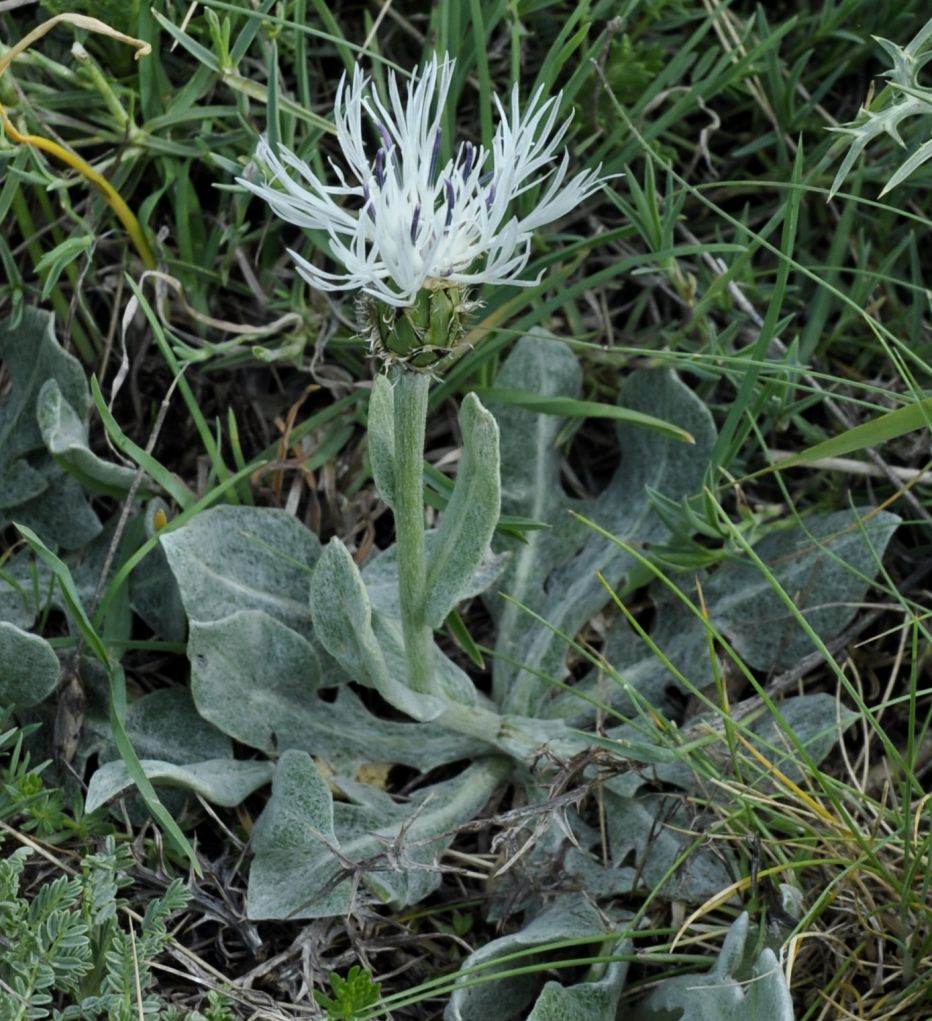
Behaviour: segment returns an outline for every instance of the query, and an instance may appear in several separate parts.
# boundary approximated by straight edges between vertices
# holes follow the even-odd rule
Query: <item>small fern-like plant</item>
[[[313,995],[318,1004],[327,1010],[328,1021],[355,1021],[365,1011],[376,1004],[380,996],[381,984],[374,982],[370,974],[359,965],[354,965],[348,972],[345,978],[334,972],[329,977],[333,997],[321,991],[315,990]]]
[[[170,938],[167,927],[168,918],[186,904],[188,896],[179,879],[172,882],[161,897],[150,901],[137,933],[122,926],[119,910],[126,904],[118,892],[131,881],[126,875],[133,861],[129,848],[108,837],[101,852],[84,857],[81,876],[55,878],[43,884],[31,898],[23,895],[21,888],[24,870],[31,851],[21,847],[0,862],[0,1017],[7,1021],[95,1021],[100,1018],[109,1021],[164,1021],[181,1016],[152,991],[151,961],[163,950]],[[199,1014],[188,1014],[189,1021],[197,1021]]]
[[[67,805],[64,789],[47,784],[43,774],[50,763],[46,761],[33,765],[25,741],[37,728],[37,724],[21,728],[13,727],[0,734],[0,819],[10,822],[21,832],[34,833],[46,843],[58,844],[69,838],[84,842],[92,835],[104,835],[112,829],[103,812],[84,814],[80,800]]]

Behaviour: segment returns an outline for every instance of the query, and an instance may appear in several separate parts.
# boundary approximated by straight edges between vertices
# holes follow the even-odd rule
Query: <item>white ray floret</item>
[[[538,89],[523,114],[519,109],[517,84],[513,87],[509,112],[495,96],[499,122],[489,151],[468,141],[461,143],[450,160],[440,166],[441,122],[452,80],[455,60],[435,57],[408,82],[404,97],[394,74],[388,74],[388,105],[382,102],[358,67],[350,83],[344,74],[337,89],[333,118],[346,169],[331,161],[336,184],[322,182],[309,165],[283,146],[274,149],[263,138],[255,155],[270,179],[265,185],[241,177],[238,183],[265,200],[281,219],[301,227],[327,232],[331,257],[342,266],[343,272],[327,272],[291,250],[300,273],[311,285],[324,291],[357,290],[398,308],[411,306],[422,289],[447,285],[510,284],[529,286],[537,281],[520,278],[530,257],[532,232],[568,213],[602,184],[598,168],[568,178],[569,153],[557,151],[572,118],[558,122],[560,95],[546,100]],[[539,185],[543,189],[533,210],[522,218],[513,211],[515,198]],[[368,137],[380,140],[373,154]]]

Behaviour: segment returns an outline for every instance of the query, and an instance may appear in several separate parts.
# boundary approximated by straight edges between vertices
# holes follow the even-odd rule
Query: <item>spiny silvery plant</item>
[[[893,66],[882,75],[890,82],[873,103],[868,101],[860,110],[855,120],[832,130],[850,140],[850,146],[833,180],[829,194],[830,199],[836,194],[856,161],[873,140],[885,134],[906,150],[906,143],[901,136],[900,126],[906,118],[932,115],[932,90],[921,83],[920,73],[932,58],[932,18],[905,47],[880,37],[874,38],[891,60]],[[897,186],[932,157],[932,138],[911,151],[888,180],[880,193],[881,197]]]
[[[469,289],[482,284],[534,285],[539,281],[524,278],[535,231],[575,208],[603,184],[599,168],[569,176],[569,154],[560,147],[571,120],[560,118],[560,95],[546,100],[539,89],[522,113],[515,84],[508,109],[495,97],[499,121],[489,148],[463,140],[444,163],[441,121],[453,80],[455,60],[435,56],[402,87],[394,73],[388,75],[388,103],[383,102],[359,67],[337,89],[334,118],[346,168],[331,164],[336,183],[326,183],[293,151],[261,141],[256,160],[268,172],[267,184],[241,177],[238,183],[266,201],[277,216],[300,227],[326,232],[331,256],[343,272],[323,269],[291,250],[298,271],[313,287],[326,291],[357,291],[361,324],[384,370],[374,382],[369,415],[370,458],[378,491],[395,514],[398,592],[405,663],[403,678],[395,676],[372,629],[365,585],[348,551],[337,538],[330,543],[315,571],[311,592],[316,633],[329,652],[353,673],[361,673],[389,702],[417,720],[438,718],[454,729],[499,743],[501,719],[482,705],[472,685],[436,669],[434,633],[466,593],[475,574],[490,557],[490,542],[500,513],[499,427],[474,394],[465,397],[460,413],[464,450],[454,493],[428,551],[422,493],[425,428],[430,382],[461,349],[467,316],[476,305]],[[527,215],[517,213],[517,199],[539,189],[540,193]]]

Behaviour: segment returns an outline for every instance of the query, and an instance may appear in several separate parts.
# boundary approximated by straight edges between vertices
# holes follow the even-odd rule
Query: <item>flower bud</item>
[[[368,326],[371,350],[389,364],[397,364],[420,371],[431,371],[460,345],[465,332],[465,322],[469,312],[476,307],[476,303],[469,301],[466,289],[455,284],[443,283],[421,289],[411,306],[398,307],[368,297],[364,300],[363,317]]]

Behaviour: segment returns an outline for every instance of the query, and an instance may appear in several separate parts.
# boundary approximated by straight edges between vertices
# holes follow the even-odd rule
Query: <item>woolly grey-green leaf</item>
[[[188,648],[193,696],[201,716],[234,739],[273,756],[293,747],[325,758],[338,772],[351,774],[365,762],[396,762],[421,769],[473,756],[485,746],[480,741],[372,715],[349,689],[340,690],[335,701],[320,700],[318,689],[344,683],[344,676],[322,673],[317,653],[306,639],[266,613],[246,609],[217,621],[192,623]]]
[[[191,623],[188,650],[191,667],[191,688],[194,700],[200,714],[225,733],[245,744],[271,754],[294,745],[306,718],[312,716],[317,702],[315,694],[321,682],[319,660],[311,644],[298,633],[267,614],[256,610],[243,610],[216,621]]]
[[[507,759],[484,757],[453,779],[418,790],[405,805],[396,804],[388,795],[368,785],[338,780],[347,801],[334,802],[325,781],[307,754],[291,750],[283,754],[276,771],[270,800],[254,827],[252,843],[256,855],[250,871],[246,912],[251,919],[315,918],[346,914],[371,895],[398,908],[418,902],[438,887],[442,876],[436,862],[453,837],[456,826],[474,817],[511,769]],[[358,863],[360,883],[353,883],[354,863]]]
[[[239,761],[229,757],[201,762],[179,764],[151,759],[141,759],[140,764],[145,774],[155,785],[177,788],[196,794],[215,804],[225,807],[234,807],[259,788],[271,782],[275,766],[269,761]],[[95,771],[88,785],[85,810],[90,813],[116,796],[136,786],[122,760],[115,760],[105,764]]]
[[[382,498],[389,507],[394,507],[395,480],[394,400],[392,384],[385,374],[379,374],[374,380],[368,407],[368,444],[370,464],[377,489]]]
[[[362,569],[362,575],[373,610],[391,616],[398,617],[398,546],[394,544],[384,550],[370,557]],[[482,558],[461,591],[460,599],[468,599],[486,592],[501,579],[511,557],[509,552],[497,554],[489,550]],[[431,561],[438,539],[438,530],[434,529],[426,531],[425,540],[427,559]]]
[[[445,510],[428,561],[425,602],[426,623],[438,629],[452,610],[462,599],[476,571],[489,550],[490,541],[499,517],[501,500],[499,442],[499,431],[494,416],[485,409],[474,394],[468,394],[462,403],[459,418],[463,439],[463,453],[458,468],[453,493]]]
[[[388,668],[389,677],[404,677],[407,669],[399,610],[398,565],[398,546],[394,545],[370,559],[361,573],[372,609],[372,626]],[[477,703],[478,694],[469,676],[435,645],[434,660],[441,688],[445,696],[454,702],[470,705]],[[469,598],[486,591],[501,575],[508,561],[508,555],[495,555],[489,550],[469,577],[460,598]],[[426,532],[425,539],[428,561],[439,538],[437,530]],[[418,702],[420,715],[414,718],[424,718],[425,701],[419,697]]]
[[[42,385],[37,398],[37,419],[44,443],[58,464],[71,474],[87,489],[110,496],[124,496],[133,484],[136,474],[134,469],[103,460],[91,451],[88,444],[88,430],[85,422],[65,399],[56,379],[49,379]]]
[[[308,605],[311,571],[320,556],[320,545],[315,535],[286,512],[268,508],[221,506],[199,513],[189,523],[162,536],[161,543],[179,587],[186,612],[192,621],[205,622],[218,620],[240,610],[251,609],[263,611],[307,637],[311,632],[310,610]]]
[[[884,552],[901,519],[893,513],[866,508],[857,508],[809,518],[794,526],[768,535],[753,548],[816,634],[826,641],[837,634],[854,615],[858,604],[877,573]],[[703,588],[711,619],[722,629],[748,664],[766,672],[786,669],[814,650],[813,643],[764,572],[749,558],[733,558],[719,567]]]
[[[55,548],[78,549],[100,531],[100,523],[87,503],[78,483],[66,475],[46,451],[37,413],[42,386],[54,385],[80,421],[85,419],[91,405],[84,371],[77,359],[63,350],[55,337],[53,317],[48,313],[25,308],[18,324],[9,319],[0,324],[0,360],[8,377],[0,411],[0,528],[15,519],[29,526]]]
[[[619,1001],[627,976],[628,962],[613,962],[606,967],[603,975],[599,978],[566,986],[555,980],[547,981],[526,1021],[579,1021],[584,1018],[588,1021],[616,1021]],[[616,944],[610,950],[615,954],[630,952],[630,942],[626,942],[623,948]]]
[[[88,502],[78,481],[66,473],[46,454],[34,457],[37,475],[44,480],[45,485],[41,494],[18,504],[12,514],[0,515],[0,527],[14,521],[32,529],[51,549],[80,550],[102,533],[101,523]]]
[[[584,889],[594,901],[601,902],[643,890],[663,891],[663,896],[698,904],[732,882],[727,859],[723,861],[720,848],[704,841],[688,800],[697,783],[691,769],[676,762],[661,763],[626,772],[607,781],[602,790],[606,824],[604,831],[595,830],[573,812],[565,816],[563,830],[553,826],[544,834],[538,834],[536,842],[524,861],[528,870],[548,870],[552,861],[559,860],[561,877],[575,888]],[[607,847],[610,862],[603,864],[585,849],[594,846]],[[574,835],[569,845],[564,832],[567,826]],[[615,752],[625,756],[625,748]],[[662,786],[666,793],[656,793]],[[508,897],[507,888],[501,896]]]
[[[670,668],[678,671],[698,687],[712,682],[708,634],[691,611],[662,584],[654,584],[649,590],[654,610],[650,638],[663,653],[662,658],[634,631],[620,613],[609,620],[603,651],[604,660],[611,666],[611,671],[595,670],[574,685],[571,691],[555,693],[553,699],[541,709],[544,716],[566,720],[574,725],[585,726],[591,719],[591,708],[583,699],[592,697],[630,718],[637,718],[641,711],[638,707],[647,703],[656,711],[674,718],[680,712],[682,686]],[[645,740],[642,734],[631,737],[636,741]]]
[[[546,961],[547,944],[557,941],[593,935],[592,950],[598,948],[600,941],[597,937],[610,938],[613,932],[602,914],[583,897],[564,895],[518,932],[494,940],[470,954],[463,963],[463,970],[485,965],[479,973],[485,977],[517,965],[525,966]],[[523,974],[477,984],[456,986],[444,1012],[444,1021],[511,1021],[523,1015],[523,1011],[534,998],[535,974]],[[495,961],[510,954],[538,946],[540,953],[495,966]],[[557,1002],[557,997],[550,992],[541,1010],[545,1011]],[[593,1021],[615,1017],[604,1012],[592,1015]],[[560,1014],[542,1013],[537,1021],[550,1018],[556,1021]],[[618,993],[623,984],[626,970],[622,966]],[[589,1021],[590,1014],[576,1015]],[[578,949],[581,957],[587,948],[582,947]],[[609,991],[609,1000],[618,994]]]
[[[778,531],[758,542],[755,551],[816,633],[827,643],[844,627],[862,601],[900,519],[894,514],[857,509],[807,518],[804,523]],[[677,583],[683,592],[691,594],[699,583],[710,619],[748,665],[766,672],[786,669],[814,651],[814,644],[762,569],[749,556],[734,554],[716,569]],[[636,714],[635,692],[660,711],[673,710],[671,699],[683,687],[661,658],[619,617],[608,630],[604,655],[620,679],[597,672],[574,687],[574,692],[558,694],[543,710],[545,715],[577,722],[586,720],[586,707],[580,696],[595,697],[629,715]],[[669,663],[698,688],[714,682],[707,631],[699,615],[659,584],[650,589],[656,615],[649,635]],[[834,709],[817,714],[824,741],[813,743],[809,753],[820,762],[839,735]],[[809,742],[814,714],[802,708],[798,721]],[[850,721],[843,712],[838,720],[843,729]]]
[[[389,618],[381,621],[383,635],[377,636],[365,584],[358,568],[342,542],[335,538],[328,543],[313,574],[310,602],[316,636],[330,655],[358,682],[374,688],[391,704],[414,719],[422,721],[436,718],[445,707],[441,699],[413,692],[405,681],[404,658],[393,655],[389,658],[389,651],[399,652],[401,639]]]
[[[127,708],[125,726],[128,735],[140,758],[157,759],[177,764],[213,759],[231,758],[233,753],[232,743],[229,737],[218,729],[198,711],[191,692],[185,688],[176,687],[155,690],[133,701]]]
[[[329,653],[359,682],[378,688],[387,680],[387,667],[378,642],[372,629],[371,604],[359,570],[345,546],[339,539],[333,538],[325,548],[313,574],[310,591],[310,607],[316,635]]]
[[[653,792],[641,776],[632,772],[606,780],[603,790],[607,835],[613,871],[633,888],[654,889],[664,883],[665,896],[693,903],[701,902],[729,885],[733,878],[728,866],[728,856],[719,848],[706,845],[690,825],[691,813],[688,808],[687,790],[659,794]],[[680,859],[684,859],[672,876],[666,879],[668,872]]]
[[[373,631],[387,666],[389,680],[385,682],[382,691],[384,697],[413,718],[423,720],[434,719],[444,707],[446,700],[465,705],[473,705],[477,702],[478,694],[468,674],[448,657],[434,644],[433,651],[434,664],[443,698],[412,693],[397,679],[406,677],[407,663],[404,652],[402,626],[399,617],[386,613],[373,613],[372,621]]]
[[[340,690],[335,701],[323,701],[317,695],[318,689],[343,680],[322,675],[314,648],[301,636],[261,611],[242,611],[218,621],[192,624],[188,649],[193,696],[201,714],[224,733],[271,756],[293,747],[324,758],[339,772],[352,775],[361,764],[371,762],[399,762],[420,770],[475,755],[483,746],[481,742],[410,723],[378,718],[370,713],[351,690]]]
[[[23,310],[20,322],[14,326],[11,319],[0,323],[0,361],[4,364],[11,386],[0,405],[0,492],[7,490],[9,474],[25,455],[44,449],[42,436],[36,417],[36,400],[40,389],[47,380],[55,379],[64,398],[82,418],[88,413],[90,401],[84,370],[77,359],[63,350],[54,336],[54,322],[52,314],[27,308]]]
[[[694,393],[667,370],[641,370],[630,375],[619,394],[619,404],[657,416],[686,429],[697,440],[693,446],[625,423],[617,428],[622,461],[606,488],[594,500],[574,500],[565,495],[560,483],[560,453],[554,445],[564,423],[558,416],[538,415],[509,405],[495,408],[501,431],[503,513],[544,521],[550,528],[528,534],[526,543],[515,548],[512,561],[500,587],[513,601],[488,600],[500,628],[493,679],[495,700],[506,711],[522,715],[539,715],[552,690],[537,674],[565,678],[567,644],[556,631],[573,637],[608,602],[608,587],[617,587],[635,566],[634,560],[612,543],[570,516],[572,508],[629,543],[642,544],[666,539],[669,531],[644,498],[647,486],[678,499],[700,487],[715,435],[710,413]],[[581,373],[571,350],[560,342],[537,333],[519,340],[496,379],[496,387],[519,387],[547,395],[578,396]],[[540,615],[550,626],[535,622],[518,603]]]
[[[16,507],[25,502],[40,496],[48,487],[48,483],[44,475],[25,461],[18,461],[10,466],[5,476],[0,481],[0,510]]]
[[[833,695],[825,692],[786,698],[778,707],[782,721],[768,714],[752,723],[749,739],[776,768],[794,782],[801,783],[810,771],[807,762],[787,736],[791,732],[811,761],[818,766],[837,743],[845,730],[859,718],[859,714],[846,707]],[[761,780],[763,784],[775,783],[768,770]]]
[[[215,758],[231,762],[231,740],[198,715],[189,691],[185,688],[160,689],[130,703],[126,710],[125,735],[140,759],[163,761],[180,766]],[[72,764],[78,775],[84,775],[95,755],[104,763],[118,758],[119,752],[114,738],[110,714],[111,689],[108,675],[98,660],[84,656],[80,662],[80,676],[87,697],[82,738]],[[141,824],[152,817],[142,798],[131,791],[123,806],[132,821]],[[183,790],[161,789],[158,795],[169,812],[179,813],[186,800]]]
[[[766,1021],[793,1021],[794,1015],[792,1001],[779,961],[773,951],[766,947],[755,956],[758,935],[750,931],[748,914],[744,912],[733,922],[715,965],[706,975],[682,975],[666,979],[630,1014],[630,1021],[669,1021],[672,1017],[682,1021]]]
[[[48,599],[52,590],[51,572],[46,564],[37,558],[30,549],[25,548],[18,551],[0,566],[0,619],[23,628],[31,627],[40,609]]]
[[[476,818],[498,786],[510,776],[512,765],[507,758],[497,756],[486,756],[480,758],[454,778],[421,789],[404,810],[403,816],[386,831],[377,830],[374,841],[368,830],[361,832],[358,819],[352,819],[352,830],[358,833],[357,839],[371,845],[370,853],[380,853],[387,845],[390,838],[401,848],[400,868],[378,869],[371,871],[366,878],[367,885],[381,901],[403,906],[418,903],[440,886],[441,876],[438,866],[443,853],[453,841],[457,827]],[[337,809],[338,834],[343,833],[342,811]]]
[[[58,685],[60,670],[58,658],[49,643],[41,637],[24,631],[10,623],[0,621],[0,706],[4,707],[33,705],[42,701],[52,693]]]
[[[339,864],[331,855],[321,854],[322,841],[335,848],[337,839],[334,829],[334,807],[331,790],[308,754],[288,749],[280,758],[273,777],[271,797],[256,823],[252,835],[252,848],[255,856],[250,869],[247,897],[247,913],[250,918],[320,917],[343,912],[348,901],[346,890],[332,885],[339,873]],[[316,908],[321,914],[299,914]]]

